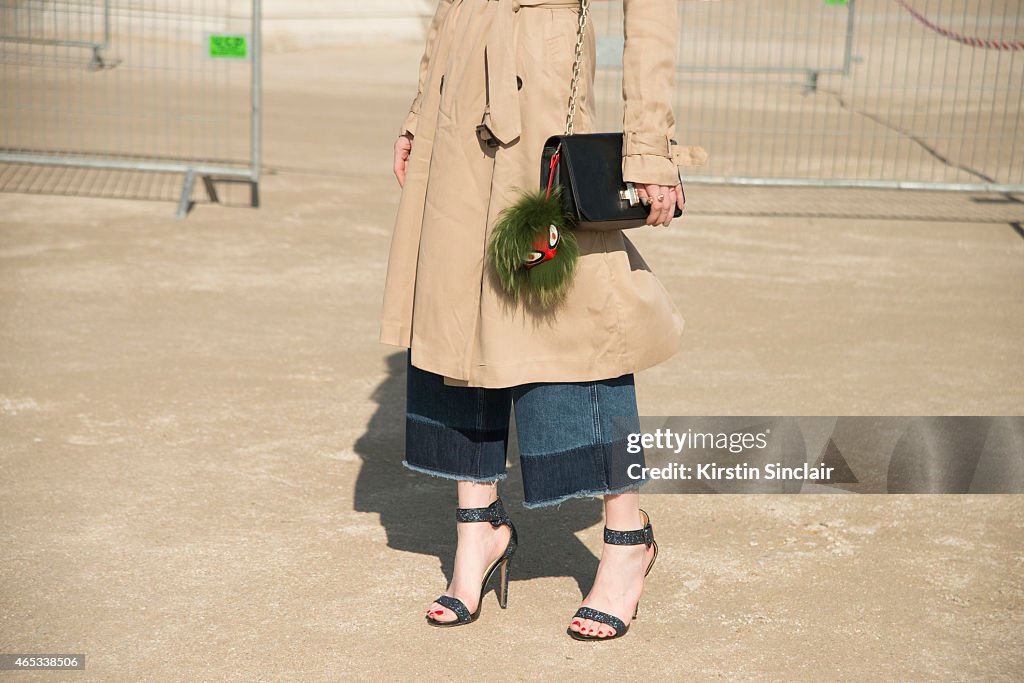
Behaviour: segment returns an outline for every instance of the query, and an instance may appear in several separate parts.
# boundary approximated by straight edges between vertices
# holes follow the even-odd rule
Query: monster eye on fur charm
[[[564,212],[561,199],[561,186],[555,186],[549,194],[545,189],[523,193],[517,201],[503,211],[494,227],[488,247],[488,254],[504,290],[515,298],[548,307],[560,301],[570,288],[579,254],[579,248],[568,217]]]
[[[548,234],[540,237],[536,240],[533,246],[533,250],[528,253],[524,262],[527,269],[531,268],[555,257],[559,240],[559,230],[553,223],[549,228]]]

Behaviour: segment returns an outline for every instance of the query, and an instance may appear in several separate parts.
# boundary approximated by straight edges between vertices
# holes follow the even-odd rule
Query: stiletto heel
[[[657,543],[653,541],[653,535],[651,541],[654,548],[654,554],[645,572],[645,578],[649,574],[654,563],[657,558],[658,550]],[[639,599],[635,607],[632,619],[635,620],[637,617],[640,602]]]
[[[507,515],[499,497],[487,508],[456,508],[456,522],[490,522],[493,527],[508,526],[511,531],[509,541],[502,555],[489,565],[483,576],[477,609],[471,613],[462,601],[452,596],[442,595],[434,601],[455,613],[457,619],[450,621],[441,621],[434,619],[428,614],[426,618],[430,625],[440,627],[450,627],[471,623],[479,617],[487,584],[495,570],[500,568],[498,599],[501,608],[506,608],[510,562],[518,544],[516,529]]]
[[[654,547],[654,553],[644,573],[645,578],[650,573],[658,554],[658,547],[653,536],[653,531],[648,514],[644,511],[640,510],[644,524],[642,528],[637,530],[619,531],[604,527],[604,542],[617,545],[634,545],[643,544],[649,548]],[[615,629],[615,634],[611,636],[590,636],[567,628],[567,633],[576,640],[597,641],[611,640],[625,635],[629,628],[622,620],[615,616],[589,607],[580,607],[573,616],[577,618],[588,619],[609,625]],[[639,605],[639,598],[631,618],[636,619]]]
[[[499,606],[503,609],[507,609],[508,582],[511,558],[507,558],[502,562],[500,572],[500,581]]]

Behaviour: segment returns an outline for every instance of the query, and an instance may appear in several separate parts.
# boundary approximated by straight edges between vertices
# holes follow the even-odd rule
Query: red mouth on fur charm
[[[527,256],[524,262],[527,269],[531,268],[554,258],[557,252],[557,246],[559,242],[559,232],[556,226],[552,224],[549,228],[547,235],[539,237],[532,246],[532,250],[528,252]]]

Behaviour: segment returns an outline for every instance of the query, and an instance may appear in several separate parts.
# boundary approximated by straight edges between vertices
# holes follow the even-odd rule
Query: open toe
[[[511,559],[518,545],[516,529],[504,510],[500,496],[490,505],[484,508],[456,508],[456,520],[461,523],[488,522],[494,527],[508,526],[510,532],[509,539],[502,554],[489,565],[485,572],[481,583],[479,600],[475,611],[471,612],[461,600],[453,596],[445,595],[438,597],[426,614],[428,624],[439,627],[448,627],[472,623],[479,617],[486,585],[493,574],[497,571],[500,581],[498,588],[499,606],[504,609],[507,604],[508,578]],[[437,605],[446,610],[439,615]]]
[[[572,624],[580,623],[577,629],[567,628],[567,633],[576,640],[609,640],[625,636],[630,626],[617,616],[584,605],[578,609],[574,615]],[[624,531],[614,530],[604,527],[604,542],[613,545],[646,545],[648,549],[653,548],[653,554],[646,568],[644,578],[649,573],[657,557],[658,551],[649,517],[645,511],[640,510],[644,524],[641,529]],[[633,617],[635,619],[639,604],[639,600],[633,610]]]

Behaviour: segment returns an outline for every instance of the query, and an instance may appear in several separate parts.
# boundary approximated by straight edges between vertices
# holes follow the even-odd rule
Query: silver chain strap
[[[565,134],[570,136],[573,132],[573,120],[576,107],[576,103],[583,48],[585,37],[585,31],[590,0],[581,0],[581,10],[579,18],[578,31],[576,46],[570,97],[567,117]]]

